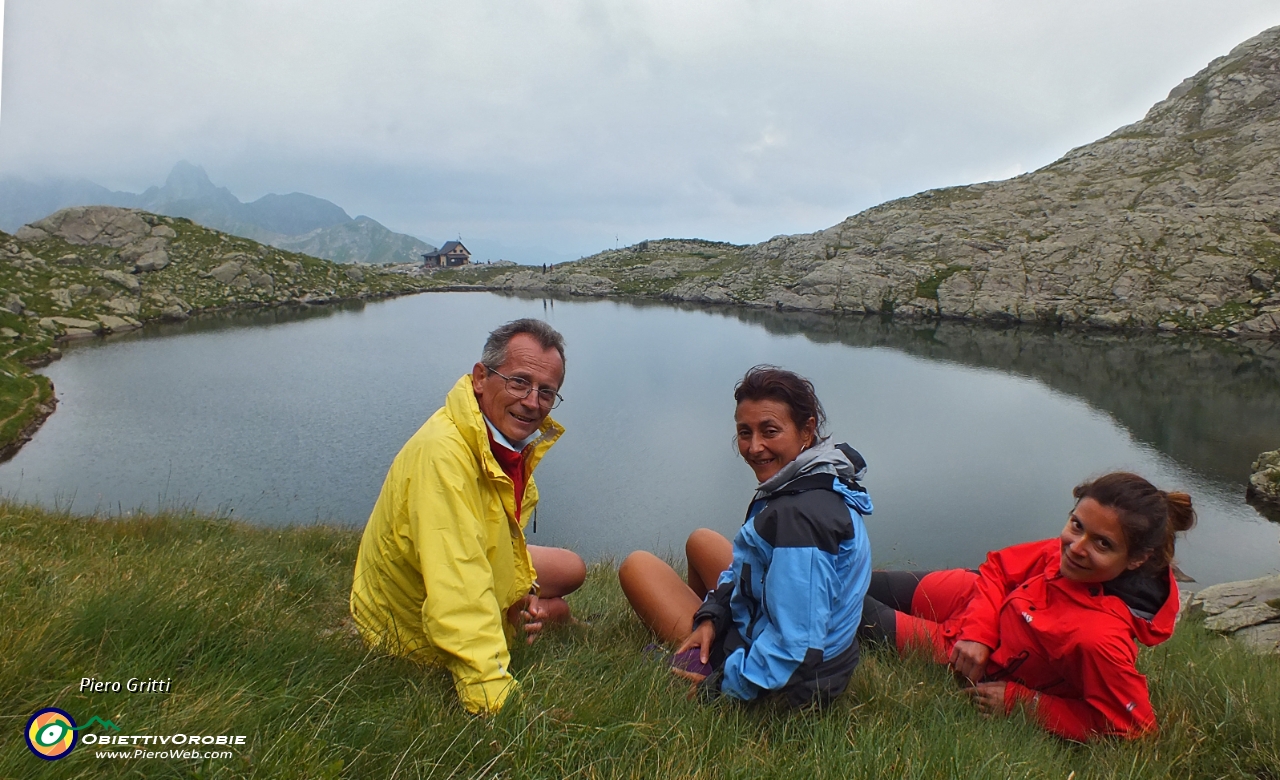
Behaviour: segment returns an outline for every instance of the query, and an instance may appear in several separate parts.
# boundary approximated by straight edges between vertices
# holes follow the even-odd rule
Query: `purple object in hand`
[[[705,676],[710,675],[713,670],[711,665],[703,663],[700,659],[700,648],[694,647],[671,656],[671,667],[676,670]]]

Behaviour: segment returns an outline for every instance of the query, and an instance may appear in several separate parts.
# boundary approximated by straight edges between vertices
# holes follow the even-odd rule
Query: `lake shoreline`
[[[810,314],[834,318],[882,318],[907,323],[929,323],[952,322],[996,329],[1015,327],[1036,327],[1089,332],[1157,335],[1163,338],[1194,337],[1209,337],[1235,343],[1273,348],[1280,356],[1280,335],[1252,335],[1232,332],[1226,328],[1206,327],[1165,328],[1141,324],[1092,322],[1088,321],[1025,320],[1010,316],[989,316],[942,314],[926,310],[884,311],[836,308],[759,300],[724,300],[675,296],[664,294],[639,294],[583,289],[564,284],[529,285],[497,284],[481,282],[473,284],[457,283],[420,291],[425,292],[488,292],[519,297],[571,300],[611,300],[700,307]],[[567,261],[563,266],[573,265]]]
[[[1166,343],[1182,343],[1188,340],[1206,339],[1255,354],[1262,360],[1280,363],[1280,340],[1238,337],[1221,330],[1172,331],[1141,327],[1103,326],[1084,323],[1061,324],[1000,319],[869,312],[838,312],[740,302],[689,301],[654,295],[519,289],[484,282],[474,283],[445,282],[434,286],[413,290],[379,291],[364,295],[313,300],[303,303],[292,301],[277,303],[244,302],[195,310],[188,319],[178,320],[157,316],[141,321],[141,327],[164,325],[182,325],[209,317],[241,314],[314,310],[382,301],[425,293],[486,293],[526,300],[609,301],[647,307],[656,306],[687,310],[718,310],[736,314],[771,315],[817,319],[831,326],[872,321],[910,326],[974,328],[978,331],[997,333],[1023,329],[1047,333],[1079,334],[1084,336],[1155,337]],[[32,414],[21,435],[0,443],[0,463],[9,460],[29,441],[54,411],[51,407],[47,412]],[[58,338],[48,344],[48,349],[23,361],[28,368],[41,368],[62,357],[58,345],[88,341],[94,338],[104,341],[124,334],[101,332],[86,338]]]
[[[59,357],[59,344],[133,331],[156,322],[183,322],[195,314],[249,311],[299,305],[318,306],[360,300],[377,300],[418,292],[437,284],[429,275],[400,266],[344,265],[275,248],[198,225],[190,220],[113,207],[96,206],[65,209],[12,235],[0,233],[0,359],[0,462],[13,456],[51,413],[29,402],[38,381],[32,371]]]
[[[53,384],[48,382],[48,397],[38,400],[31,412],[21,422],[17,434],[0,445],[0,464],[12,459],[26,443],[30,441],[49,417],[56,411],[57,400]]]
[[[46,349],[20,361],[20,365],[29,370],[28,376],[34,374],[34,370],[48,366],[62,357],[61,346],[93,340],[107,341],[115,337],[133,333],[148,326],[180,324],[207,316],[249,313],[257,311],[287,310],[298,307],[315,308],[355,303],[376,302],[432,290],[409,291],[378,291],[370,295],[309,301],[305,302],[291,301],[274,304],[251,302],[200,309],[186,319],[176,320],[162,316],[140,319],[137,327],[117,332],[103,331],[86,336],[63,336],[48,342]],[[0,465],[12,459],[34,436],[56,410],[58,401],[49,382],[49,395],[29,410],[23,410],[20,427],[17,433],[0,441]],[[19,374],[20,379],[27,378]]]

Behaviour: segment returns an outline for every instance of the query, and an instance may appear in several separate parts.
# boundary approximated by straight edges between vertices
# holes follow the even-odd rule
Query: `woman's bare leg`
[[[693,531],[686,543],[686,559],[688,567],[688,583],[694,594],[701,598],[714,589],[721,573],[732,566],[732,543],[720,533],[704,528]]]
[[[585,564],[579,555],[569,550],[561,548],[527,545],[536,572],[540,589],[539,604],[545,620],[552,622],[564,622],[572,619],[570,608],[562,597],[577,590],[583,584],[586,574]]]
[[[619,568],[619,580],[625,595],[641,621],[663,640],[674,645],[679,644],[691,633],[693,616],[701,604],[701,600],[668,564],[649,552],[637,551],[628,556]]]

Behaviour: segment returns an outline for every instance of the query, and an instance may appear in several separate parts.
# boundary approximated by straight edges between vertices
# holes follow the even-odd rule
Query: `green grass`
[[[1163,724],[1161,735],[1134,743],[1110,741],[1084,746],[1061,742],[1020,718],[986,721],[972,710],[939,666],[868,652],[847,693],[823,713],[790,712],[771,703],[753,706],[686,701],[684,687],[641,653],[651,638],[629,613],[610,564],[594,565],[586,585],[570,602],[592,625],[555,631],[534,647],[515,650],[513,664],[525,692],[494,719],[476,719],[461,712],[444,672],[367,652],[351,631],[345,607],[359,534],[323,527],[274,530],[181,513],[96,520],[0,502],[0,733],[0,777],[287,777],[291,778],[608,777],[1068,777],[1280,777],[1280,658],[1255,659],[1187,619],[1170,642],[1141,656]],[[93,716],[112,721],[125,733],[242,734],[249,739],[231,760],[95,759],[95,748],[81,743],[67,758],[47,764],[29,754],[19,733],[33,711],[44,706],[60,706],[83,723]],[[131,677],[173,678],[171,694],[80,693],[84,676],[123,681]]]
[[[37,416],[39,406],[47,402],[52,396],[52,385],[46,377],[32,373],[23,366],[12,361],[0,359],[0,446],[15,440],[26,426]]]
[[[1265,266],[1274,269],[1280,269],[1280,244],[1274,241],[1268,240],[1259,240],[1252,244],[1253,255]]]
[[[919,282],[916,288],[916,297],[925,299],[938,300],[938,290],[941,284],[958,272],[970,270],[970,266],[958,264],[948,264],[947,266],[937,271],[929,277]]]

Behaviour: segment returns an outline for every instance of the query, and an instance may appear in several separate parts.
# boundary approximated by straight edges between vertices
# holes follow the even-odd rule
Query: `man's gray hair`
[[[496,369],[506,362],[508,345],[513,337],[520,334],[527,334],[533,337],[544,350],[555,348],[565,364],[564,338],[561,334],[544,321],[532,318],[522,318],[501,326],[490,333],[484,347],[480,363],[492,369]]]

